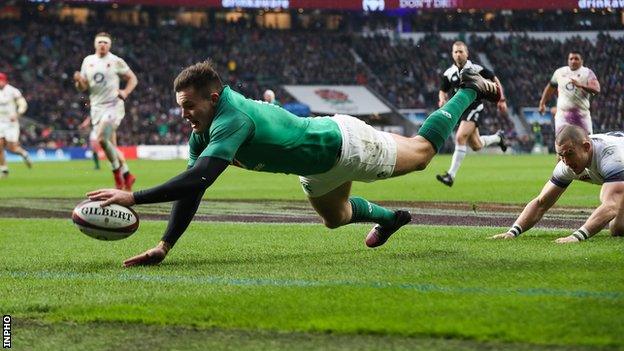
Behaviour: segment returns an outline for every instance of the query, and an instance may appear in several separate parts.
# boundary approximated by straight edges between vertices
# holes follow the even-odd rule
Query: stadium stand
[[[179,113],[171,88],[172,80],[181,68],[191,63],[210,57],[216,62],[228,84],[248,96],[260,98],[265,88],[273,88],[283,104],[293,100],[279,85],[286,84],[366,84],[398,108],[422,108],[431,110],[436,107],[439,76],[451,61],[450,48],[452,40],[431,33],[418,40],[402,40],[386,33],[398,23],[391,17],[372,16],[353,19],[347,29],[314,31],[295,29],[287,31],[265,29],[245,23],[218,23],[208,27],[168,25],[153,26],[120,24],[108,29],[96,20],[83,25],[49,17],[31,21],[4,20],[0,39],[10,50],[0,50],[0,67],[23,92],[30,105],[27,117],[36,123],[27,124],[22,133],[22,144],[30,146],[63,146],[84,144],[86,135],[78,131],[78,126],[87,114],[86,97],[75,91],[70,77],[80,66],[82,57],[92,52],[92,35],[103,29],[112,32],[114,39],[112,51],[125,58],[139,78],[139,85],[128,101],[126,117],[119,131],[119,144],[184,144],[189,133],[189,126],[179,122]],[[537,105],[542,90],[555,68],[564,65],[566,53],[573,48],[585,53],[585,61],[597,74],[604,90],[592,104],[595,131],[621,129],[623,99],[624,40],[601,34],[595,43],[577,37],[562,42],[549,39],[536,39],[526,35],[514,35],[504,38],[468,36],[472,57],[480,53],[487,56],[506,89],[509,103],[517,114],[521,107]],[[418,19],[439,23],[431,28],[445,30],[465,26],[470,29],[525,29],[556,30],[552,17],[558,14],[531,14],[512,22],[499,15],[490,22],[478,24],[469,15],[449,28],[440,21],[451,14],[423,15]],[[530,140],[516,139],[512,122],[489,105],[481,127],[482,134],[489,134],[501,128],[508,132],[517,150],[530,150]],[[613,28],[613,16],[592,20],[594,28]],[[552,144],[552,129],[545,125],[542,131],[546,145]],[[574,22],[581,28],[585,20],[576,18]],[[407,25],[416,31],[420,27],[413,23]]]

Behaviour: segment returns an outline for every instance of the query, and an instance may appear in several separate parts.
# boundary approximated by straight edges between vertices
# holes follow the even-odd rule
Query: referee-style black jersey
[[[441,79],[441,83],[440,90],[448,94],[449,94],[449,98],[457,92],[459,88],[460,82],[460,70],[454,63],[442,74]],[[484,67],[469,60],[465,63],[464,68],[469,68],[471,67],[477,71],[482,76],[487,79],[493,80],[495,76],[493,72]],[[480,101],[475,101],[475,103],[480,104]]]

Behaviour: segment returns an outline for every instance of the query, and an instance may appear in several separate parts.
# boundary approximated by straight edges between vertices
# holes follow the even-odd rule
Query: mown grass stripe
[[[113,280],[121,282],[134,281],[153,283],[183,283],[188,284],[237,286],[250,287],[257,286],[280,287],[341,287],[412,290],[425,293],[473,294],[478,295],[513,295],[533,297],[565,297],[587,299],[624,299],[624,292],[618,291],[598,291],[570,290],[543,288],[500,288],[443,286],[434,284],[420,283],[363,282],[342,280],[334,281],[318,281],[260,278],[233,278],[204,276],[200,277],[178,276],[161,276],[131,273],[123,273],[116,275],[109,275],[96,273],[43,271],[31,272],[12,272],[4,271],[0,275],[15,278],[31,278],[57,280]]]

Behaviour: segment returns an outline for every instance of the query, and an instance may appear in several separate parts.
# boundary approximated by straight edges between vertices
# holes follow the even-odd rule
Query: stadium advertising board
[[[188,145],[137,145],[137,157],[140,159],[162,160],[175,159],[184,159],[188,158]]]
[[[418,125],[422,125],[427,117],[428,115],[427,110],[423,109],[400,109],[399,112],[411,122],[414,124]]]
[[[532,107],[522,108],[522,114],[527,122],[531,124],[537,122],[540,124],[552,124],[553,117],[549,110],[544,113],[545,114],[540,114],[537,108]]]
[[[391,109],[369,91],[366,87],[360,86],[309,85],[285,85],[284,88],[297,100],[309,106],[311,111],[316,114],[322,114],[331,115],[336,114],[365,115],[389,113]]]
[[[133,5],[137,4],[159,6],[179,6],[223,8],[247,8],[270,9],[333,9],[337,10],[372,11],[415,10],[438,9],[566,9],[579,8],[583,9],[600,8],[624,8],[624,0],[554,0],[550,1],[536,0],[344,0],[340,1],[328,0],[69,0],[64,2],[85,3],[114,3],[124,5]]]

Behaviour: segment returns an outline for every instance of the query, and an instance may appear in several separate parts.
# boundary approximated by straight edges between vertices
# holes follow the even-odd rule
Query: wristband
[[[586,228],[584,227],[580,227],[582,228],[577,229],[572,235],[580,241],[586,240],[589,238],[589,234]]]
[[[514,224],[508,231],[508,233],[510,233],[514,235],[514,237],[515,237],[519,236],[522,232],[523,231],[521,227],[517,224]]]

